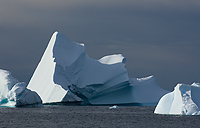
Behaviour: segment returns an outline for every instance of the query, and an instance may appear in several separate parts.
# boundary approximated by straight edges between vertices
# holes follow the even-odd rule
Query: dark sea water
[[[50,127],[55,128],[86,127],[90,128],[103,127],[114,128],[112,127],[125,128],[183,128],[190,128],[190,127],[194,128],[200,126],[200,116],[191,116],[169,115],[161,115],[152,113],[156,107],[132,106],[121,106],[117,109],[109,109],[110,106],[77,106],[55,105],[46,105],[41,108],[6,108],[4,107],[0,108],[0,127],[9,128],[13,127],[18,128],[27,127],[44,127],[48,128]]]

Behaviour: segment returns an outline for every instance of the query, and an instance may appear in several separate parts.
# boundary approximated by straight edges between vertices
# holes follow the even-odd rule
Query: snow
[[[27,106],[29,105],[33,107],[37,106],[41,106],[42,105],[42,101],[38,95],[37,94],[37,93],[27,89],[27,87],[26,89],[27,84],[23,82],[20,82],[12,76],[10,72],[5,70],[0,69],[0,106],[14,107],[17,106]]]
[[[125,58],[120,54],[115,54],[113,55],[105,56],[98,60],[100,63],[105,64],[111,64],[120,63],[124,63],[125,65],[126,58]]]
[[[181,84],[177,84],[177,85],[174,89],[174,91],[167,94],[162,97],[159,102],[155,109],[154,113],[161,114],[170,114],[187,115],[199,115],[200,113],[199,106],[200,108],[200,103],[199,99],[200,93],[200,88],[199,83],[194,83],[191,85]]]

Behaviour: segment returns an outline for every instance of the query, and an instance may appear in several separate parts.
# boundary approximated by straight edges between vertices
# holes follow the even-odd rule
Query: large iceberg
[[[174,91],[167,94],[162,97],[159,102],[154,112],[154,113],[161,114],[169,114],[186,115],[200,115],[200,99],[199,101],[200,93],[200,84],[198,83],[194,83],[191,85],[181,84],[177,84],[177,85],[174,89]]]
[[[84,103],[91,104],[132,104],[136,103],[141,104],[156,104],[162,96],[168,92],[158,86],[153,76],[137,79],[129,77],[126,69],[125,64],[126,58],[119,54],[112,55],[106,56],[98,60],[95,60],[89,57],[86,53],[84,44],[77,43],[70,40],[61,33],[55,32],[52,37],[45,51],[43,56],[34,73],[27,87],[29,89],[37,92],[43,101],[43,103],[59,102],[78,101],[83,101]]]
[[[36,92],[30,90],[26,88],[27,84],[23,82],[20,82],[12,76],[10,72],[5,70],[0,69],[0,106],[6,106],[10,107],[19,106],[29,106],[33,107],[38,106],[42,106],[42,101]]]

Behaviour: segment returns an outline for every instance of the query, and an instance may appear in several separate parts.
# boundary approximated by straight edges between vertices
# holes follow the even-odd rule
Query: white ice
[[[0,69],[0,106],[14,107],[15,106],[28,106],[28,105],[33,107],[34,106],[41,106],[42,104],[42,102],[40,98],[37,94],[37,93],[30,90],[26,89],[27,84],[23,82],[20,82],[12,76],[10,72],[5,70]]]
[[[177,84],[177,85],[174,89],[174,91],[167,94],[162,97],[159,102],[154,112],[154,113],[161,114],[170,114],[187,115],[200,115],[200,109],[199,111],[200,103],[200,99],[199,101],[200,93],[200,88],[199,83],[194,83],[191,85],[181,84]]]
[[[57,32],[55,32],[52,37],[41,59],[30,81],[27,87],[29,89],[38,93],[44,103],[61,102],[67,93],[68,95],[69,93],[67,89],[63,89],[60,85],[54,83],[53,78],[55,70],[55,66],[56,64],[54,61],[53,54],[53,50],[54,44],[56,40]],[[75,100],[76,102],[76,97],[70,96],[74,98],[67,99],[65,98],[66,101],[70,100],[68,101]],[[68,83],[68,81],[63,81],[66,83]],[[77,98],[78,101],[80,99],[78,98]],[[63,77],[65,76],[60,76]]]
[[[7,95],[14,85],[19,82],[18,80],[13,77],[9,71],[4,70],[0,69],[0,106],[15,106],[15,103],[13,102],[9,102],[7,98]]]

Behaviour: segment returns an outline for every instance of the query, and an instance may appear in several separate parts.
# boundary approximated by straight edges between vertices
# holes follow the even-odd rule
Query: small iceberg
[[[120,108],[116,105],[113,106],[108,108],[111,109],[116,109]]]
[[[37,93],[26,88],[27,84],[23,82],[20,82],[12,76],[10,72],[5,70],[0,69],[0,106],[3,107],[13,107],[30,106],[35,107],[42,106],[42,101],[38,94]]]
[[[161,98],[154,112],[154,113],[159,114],[166,114],[183,115],[200,115],[200,99],[199,101],[200,93],[200,84],[198,83],[194,83],[191,85],[181,84],[177,84],[173,92],[168,93]]]

